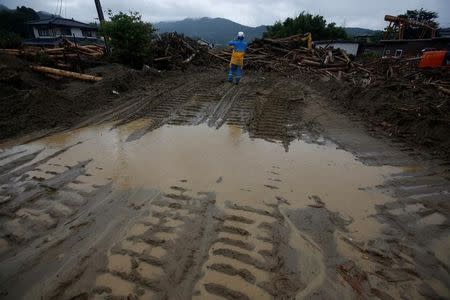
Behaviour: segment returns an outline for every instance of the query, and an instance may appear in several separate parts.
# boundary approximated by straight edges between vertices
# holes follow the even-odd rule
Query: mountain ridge
[[[260,38],[266,30],[266,26],[262,25],[257,27],[246,26],[224,18],[215,18],[204,17],[200,18],[188,18],[178,21],[166,21],[154,23],[155,28],[157,28],[159,33],[172,32],[176,31],[190,37],[197,38],[201,38],[215,44],[222,45],[233,39],[237,32],[241,31],[245,32],[247,40],[251,41],[256,38]]]

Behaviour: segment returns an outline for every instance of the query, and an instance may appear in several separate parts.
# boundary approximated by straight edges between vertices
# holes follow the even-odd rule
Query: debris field
[[[337,49],[309,49],[299,46],[299,37],[255,40],[250,46],[241,83],[236,86],[225,81],[229,50],[208,49],[181,35],[169,34],[158,40],[153,63],[138,71],[102,61],[100,48],[89,50],[67,43],[49,61],[35,60],[43,49],[3,50],[0,59],[0,299],[419,299],[447,299],[450,291],[449,258],[450,171],[449,166],[450,103],[448,70],[420,70],[412,59],[354,59]],[[33,70],[29,64],[99,78],[95,80]]]

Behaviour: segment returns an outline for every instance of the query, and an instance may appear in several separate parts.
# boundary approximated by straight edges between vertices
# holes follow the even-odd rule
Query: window
[[[96,37],[96,35],[95,31],[89,30],[83,30],[82,33],[84,37]]]
[[[55,35],[53,30],[52,30],[48,28],[38,28],[38,32],[39,36],[53,36]]]
[[[403,50],[399,49],[397,49],[395,53],[395,57],[401,57],[402,56]]]
[[[61,27],[63,28],[60,28],[61,35],[67,36],[71,36],[72,34],[70,28],[65,27]]]

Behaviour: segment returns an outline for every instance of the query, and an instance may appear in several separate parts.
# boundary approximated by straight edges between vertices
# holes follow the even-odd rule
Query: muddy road
[[[40,137],[10,141],[0,146],[0,298],[9,299],[372,299],[448,299],[450,290],[450,201],[449,164],[420,153],[401,143],[367,130],[360,121],[341,114],[331,107],[318,89],[313,89],[306,81],[267,74],[247,74],[239,86],[223,82],[223,72],[208,71],[165,82],[160,82],[131,94],[113,108],[86,119],[73,129]]]

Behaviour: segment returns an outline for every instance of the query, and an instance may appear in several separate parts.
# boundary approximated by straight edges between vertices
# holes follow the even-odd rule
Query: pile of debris
[[[94,82],[83,80],[54,80],[52,75],[47,73],[43,76],[30,67],[29,61],[15,56],[0,54],[0,140],[12,137],[16,135],[29,133],[43,129],[50,130],[57,127],[62,128],[71,127],[87,116],[93,116],[100,111],[106,111],[123,103],[124,99],[137,92],[142,92],[142,88],[159,79],[161,75],[153,70],[135,70],[119,64],[106,64],[85,70],[86,74],[76,74],[86,76],[97,75],[92,77]],[[38,65],[33,67],[46,68]]]
[[[83,71],[89,64],[89,62],[96,61],[105,56],[105,47],[98,45],[79,45],[67,39],[63,39],[56,47],[44,47],[26,46],[20,49],[0,49],[0,54],[5,54],[19,57],[36,64],[30,67],[35,71],[40,72],[54,78],[66,77],[71,78],[89,81],[97,81],[101,79],[101,77],[93,76],[72,71]]]
[[[311,73],[312,72],[319,74],[328,75],[336,78],[340,78],[342,73],[350,72],[355,69],[362,68],[360,64],[351,61],[346,52],[339,49],[331,49],[321,48],[309,49],[302,46],[304,35],[295,35],[285,38],[278,38],[274,39],[270,38],[257,39],[249,45],[245,58],[245,68],[257,70],[274,70],[280,72],[303,71]],[[211,55],[224,61],[229,62],[231,53],[231,49],[224,49],[222,50],[210,51]]]
[[[363,70],[356,70],[346,74],[340,81],[328,82],[325,90],[323,84],[317,83],[322,91],[329,93],[330,98],[337,102],[339,106],[351,111],[358,111],[376,127],[378,127],[390,135],[403,138],[407,141],[424,146],[442,154],[450,156],[450,139],[447,134],[450,130],[450,72],[449,68],[433,69],[421,69],[417,67],[419,58],[379,58],[363,62]]]
[[[67,39],[63,39],[61,43],[55,47],[46,47],[26,46],[20,49],[0,49],[0,53],[12,55],[17,56],[28,59],[37,59],[44,56],[55,61],[59,63],[67,63],[69,60],[74,58],[79,59],[97,59],[103,57],[105,53],[105,47],[98,45],[79,45]]]
[[[407,86],[412,89],[416,89],[422,87],[432,87],[446,94],[450,95],[450,83],[449,70],[444,68],[438,69],[419,69],[418,66],[421,57],[415,57],[413,58],[377,58],[362,62],[364,68],[360,68],[359,72],[350,73],[348,78],[350,83],[354,86],[361,86],[365,87],[374,86],[378,86],[382,84],[386,84],[391,86],[397,83],[405,87]]]
[[[200,44],[192,39],[176,33],[166,33],[159,36],[159,38],[154,40],[152,47],[152,51],[153,59],[152,66],[158,69],[172,70],[173,69],[185,69],[189,63],[196,65],[211,66],[212,63],[208,54],[208,47]]]

